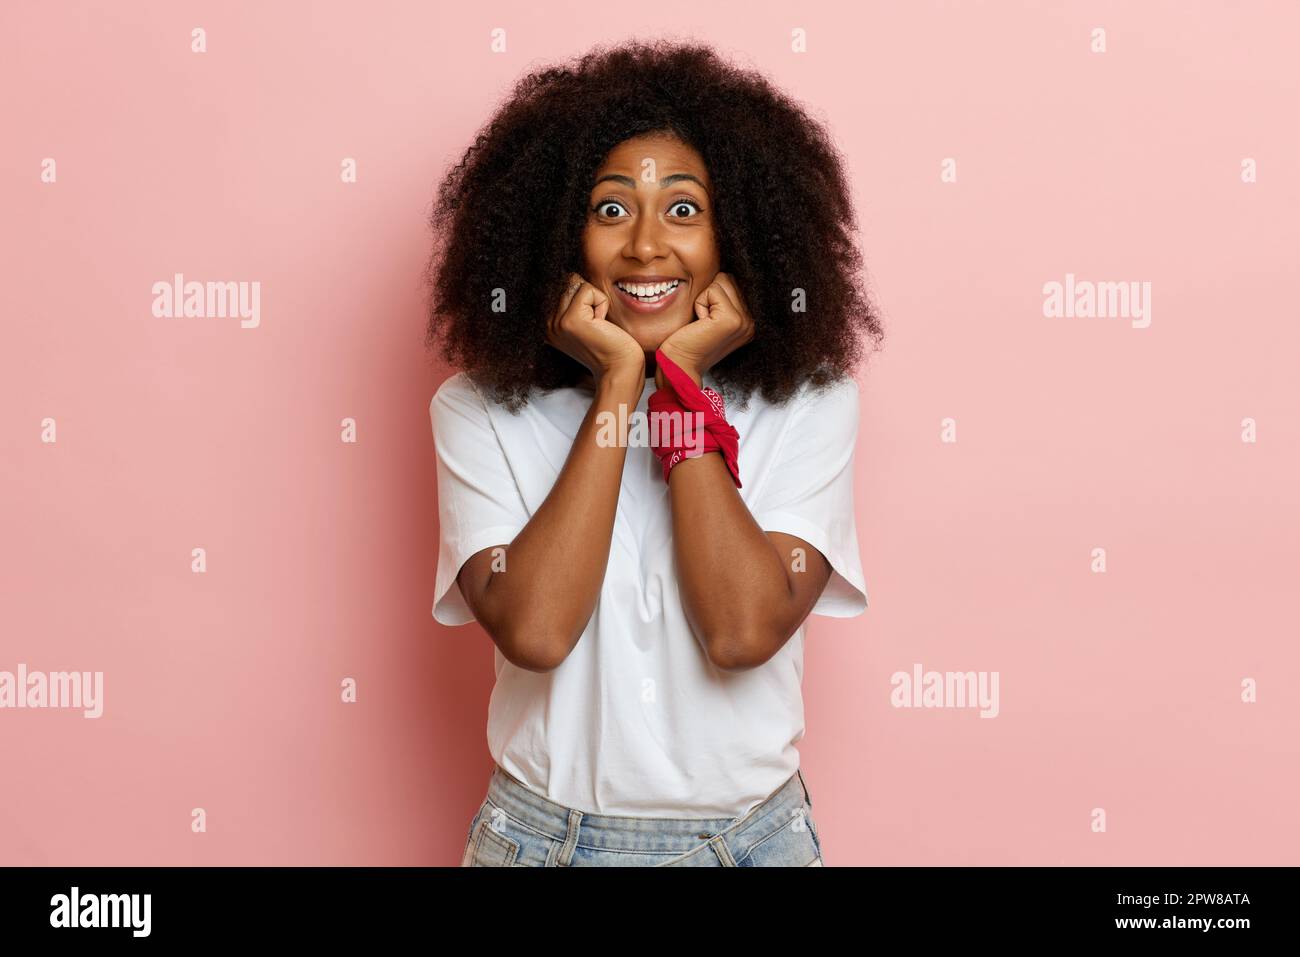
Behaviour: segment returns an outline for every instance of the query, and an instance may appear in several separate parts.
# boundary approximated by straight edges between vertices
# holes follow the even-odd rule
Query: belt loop
[[[722,834],[716,835],[709,840],[708,844],[712,846],[720,861],[722,866],[727,867],[733,867],[738,865],[725,840],[724,835],[729,832],[723,832]]]
[[[556,862],[557,866],[569,866],[576,849],[576,845],[581,821],[584,813],[575,809],[569,809],[568,816],[568,828],[565,841],[558,855]]]

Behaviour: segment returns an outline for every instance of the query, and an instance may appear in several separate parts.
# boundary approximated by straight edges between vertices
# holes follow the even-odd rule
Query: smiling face
[[[711,183],[701,155],[672,134],[652,134],[628,139],[613,149],[596,172],[583,239],[584,277],[610,298],[607,319],[629,333],[651,355],[667,337],[694,319],[694,301],[712,281],[721,267],[712,218]]]

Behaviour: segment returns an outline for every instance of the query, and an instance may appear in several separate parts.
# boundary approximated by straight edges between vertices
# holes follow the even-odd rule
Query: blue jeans
[[[759,805],[741,818],[650,818],[589,814],[558,804],[530,790],[499,766],[494,765],[486,799],[471,822],[460,866],[588,867],[593,866],[824,866],[809,793],[799,770]]]

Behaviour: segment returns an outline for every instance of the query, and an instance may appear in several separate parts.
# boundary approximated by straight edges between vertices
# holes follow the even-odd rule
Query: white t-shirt
[[[685,618],[674,567],[669,490],[652,448],[628,447],[607,570],[592,618],[575,647],[556,669],[542,674],[515,667],[495,648],[496,682],[488,708],[487,741],[493,760],[539,795],[587,813],[663,818],[741,817],[797,771],[804,720],[802,693],[804,626],[764,665],[734,674],[714,668]],[[512,542],[551,491],[594,396],[575,387],[534,393],[518,416],[484,397],[464,372],[452,376],[437,390],[430,408],[437,457],[440,539],[433,617],[444,625],[474,620],[455,580],[464,562],[483,548]],[[762,529],[796,535],[824,554],[834,571],[812,613],[835,617],[857,616],[868,606],[854,519],[853,464],[859,409],[859,386],[850,378],[817,395],[806,385],[786,405],[772,405],[755,392],[743,412],[727,406],[726,416],[739,432],[740,495]],[[655,383],[648,381],[636,409],[644,414]],[[703,384],[718,388],[707,373]]]

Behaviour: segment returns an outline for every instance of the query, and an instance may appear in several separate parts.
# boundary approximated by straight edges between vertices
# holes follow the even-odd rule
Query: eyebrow
[[[667,176],[659,181],[660,188],[666,188],[680,181],[691,181],[696,183],[707,191],[704,183],[697,177],[688,173],[680,173]],[[613,181],[632,189],[636,189],[636,182],[630,177],[617,174],[608,174],[596,180],[596,184],[607,181]]]

